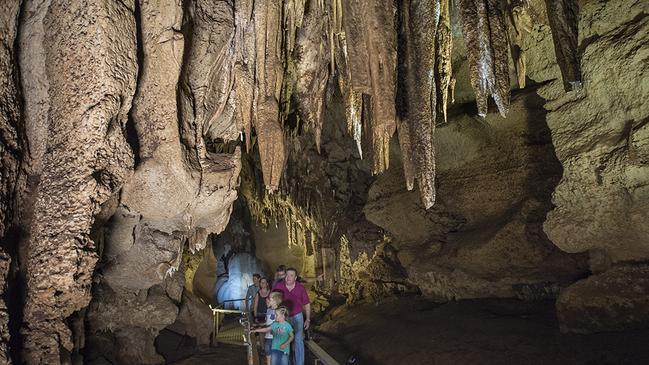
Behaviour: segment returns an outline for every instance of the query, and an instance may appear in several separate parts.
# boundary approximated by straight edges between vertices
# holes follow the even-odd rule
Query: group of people
[[[297,270],[293,268],[287,268],[282,264],[276,271],[274,279],[265,278],[258,274],[253,275],[254,284],[249,287],[245,301],[247,310],[251,312],[252,316],[259,325],[253,332],[264,333],[264,349],[267,365],[303,365],[305,356],[304,343],[304,333],[310,326],[311,313],[310,300],[306,289],[299,279]]]

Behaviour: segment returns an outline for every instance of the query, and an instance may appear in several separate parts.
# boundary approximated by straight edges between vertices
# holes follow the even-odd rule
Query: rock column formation
[[[191,1],[184,9],[174,0],[140,1],[138,9],[141,38],[141,66],[137,92],[133,103],[132,118],[137,135],[139,160],[132,178],[124,185],[116,212],[108,223],[101,279],[88,314],[92,331],[91,346],[96,355],[121,363],[158,364],[164,360],[155,350],[154,341],[159,331],[174,322],[179,312],[184,282],[182,262],[185,252],[194,253],[205,248],[209,233],[221,233],[227,224],[238,183],[240,152],[238,147],[231,153],[217,153],[218,142],[239,138],[233,118],[234,110],[230,95],[232,81],[230,77],[233,64],[233,8],[229,2]]]
[[[128,175],[132,161],[132,153],[124,135],[127,115],[135,89],[136,71],[135,21],[133,15],[133,3],[97,0],[84,3],[70,3],[63,1],[52,1],[44,18],[46,71],[51,93],[48,116],[49,133],[40,183],[36,192],[28,251],[27,294],[24,317],[25,359],[29,364],[48,364],[57,363],[73,350],[71,333],[65,321],[68,317],[88,304],[93,271],[98,258],[95,243],[90,237],[93,216],[100,212],[101,206],[121,185]]]
[[[9,253],[16,251],[16,242],[10,242],[7,235],[14,224],[17,215],[15,201],[22,158],[24,151],[24,130],[21,120],[21,106],[16,65],[15,43],[18,27],[18,15],[21,1],[15,0],[1,2],[0,7],[0,171],[0,299],[0,352],[0,363],[9,363],[9,315],[5,299],[12,259]]]

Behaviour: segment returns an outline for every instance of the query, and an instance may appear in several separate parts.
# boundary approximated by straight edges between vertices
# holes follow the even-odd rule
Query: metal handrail
[[[209,306],[213,314],[213,324],[214,328],[213,335],[213,339],[210,343],[215,343],[214,339],[218,338],[220,323],[220,314],[240,314],[241,316],[239,323],[245,328],[245,333],[243,336],[243,341],[247,348],[248,365],[258,365],[259,363],[258,355],[254,348],[254,340],[252,339],[252,335],[250,319],[250,312],[246,311],[227,309]],[[239,301],[237,300],[229,300],[232,301]]]

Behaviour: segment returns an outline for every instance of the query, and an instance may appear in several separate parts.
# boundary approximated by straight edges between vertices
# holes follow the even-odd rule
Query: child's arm
[[[271,327],[269,326],[266,327],[258,328],[251,331],[251,332],[262,333],[266,333],[271,331]]]
[[[289,334],[289,338],[283,343],[280,345],[280,349],[284,349],[294,340],[294,336],[293,332],[290,332]]]

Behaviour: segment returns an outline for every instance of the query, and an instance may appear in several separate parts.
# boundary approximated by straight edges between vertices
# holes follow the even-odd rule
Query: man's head
[[[286,269],[286,276],[284,280],[287,285],[292,285],[296,282],[298,274],[296,269],[294,268],[290,268]]]
[[[283,299],[283,292],[274,291],[272,292],[271,292],[267,299],[267,304],[269,308],[274,309],[278,308],[281,303],[282,303]]]
[[[285,278],[286,274],[286,266],[284,265],[280,265],[277,269],[275,275],[275,279],[277,280],[281,280]]]
[[[256,273],[254,273],[253,276],[253,282],[255,286],[259,286],[260,274]]]

